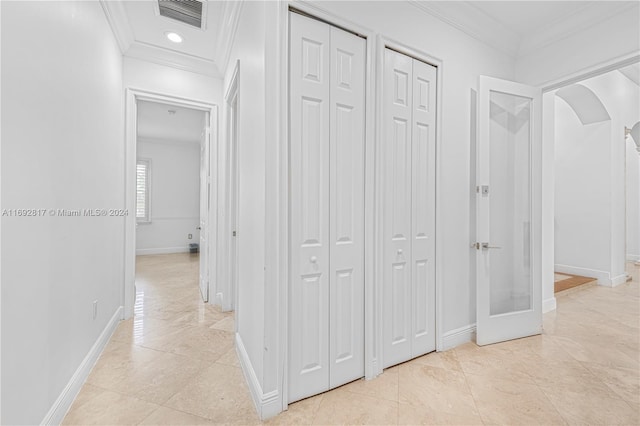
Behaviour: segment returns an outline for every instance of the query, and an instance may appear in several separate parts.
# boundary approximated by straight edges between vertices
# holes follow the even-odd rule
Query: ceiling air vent
[[[159,12],[160,15],[198,28],[203,28],[203,23],[202,19],[203,13],[203,2],[196,0],[158,0]]]

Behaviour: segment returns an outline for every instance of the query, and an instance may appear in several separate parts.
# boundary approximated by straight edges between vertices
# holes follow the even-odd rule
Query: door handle
[[[201,227],[199,226],[195,229],[200,230],[201,230]]]
[[[490,246],[489,243],[483,243],[482,242],[481,247],[483,250],[494,249],[501,249],[501,247],[497,246]]]
[[[310,260],[310,262],[315,264],[317,261],[317,257],[315,256],[311,256],[309,260]]]
[[[483,249],[481,250],[496,249],[500,249],[503,247],[495,246],[490,246],[489,243],[483,243],[475,242],[477,243],[472,243],[470,247],[478,250]]]

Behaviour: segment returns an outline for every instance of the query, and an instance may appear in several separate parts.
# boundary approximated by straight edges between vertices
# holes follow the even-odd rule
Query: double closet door
[[[355,35],[321,22],[292,12],[290,16],[290,201],[291,275],[289,299],[289,403],[316,394],[364,376],[364,154],[365,132],[365,40]]]
[[[435,350],[435,180],[436,68],[430,65],[389,49],[385,49],[384,89],[383,108],[384,129],[382,166],[384,170],[383,251],[383,367],[388,367]]]

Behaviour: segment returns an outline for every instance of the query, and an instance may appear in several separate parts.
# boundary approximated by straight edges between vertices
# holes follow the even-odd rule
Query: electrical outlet
[[[193,238],[192,234],[188,234],[188,239],[192,239]]]
[[[94,300],[93,303],[93,319],[95,320],[97,318],[98,308],[98,300]]]

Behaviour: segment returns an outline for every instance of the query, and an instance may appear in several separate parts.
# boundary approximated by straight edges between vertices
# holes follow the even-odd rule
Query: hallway
[[[212,305],[203,303],[198,288],[199,257],[188,254],[138,256],[136,262],[136,300],[134,318],[121,322],[64,421],[64,424],[205,424],[209,421],[217,423],[258,423],[258,419],[236,356],[233,341],[234,326],[233,313],[222,313]]]
[[[266,423],[286,424],[639,424],[640,364],[640,323],[640,267],[628,265],[634,280],[614,288],[587,286],[558,294],[558,308],[544,317],[544,335],[483,347],[468,343],[450,351],[430,354],[387,370],[374,381],[360,380],[323,394],[292,404],[288,410]],[[201,302],[197,284],[198,258],[185,254],[138,257],[136,318],[121,323],[66,417],[63,424],[260,424],[233,348],[233,316]]]

